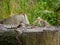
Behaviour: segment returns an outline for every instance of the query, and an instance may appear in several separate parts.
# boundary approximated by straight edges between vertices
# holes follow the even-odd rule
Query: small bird
[[[46,26],[47,27],[51,25],[47,22],[48,21],[41,19],[43,18],[38,17],[34,22],[34,25],[39,26],[43,26],[41,27]]]

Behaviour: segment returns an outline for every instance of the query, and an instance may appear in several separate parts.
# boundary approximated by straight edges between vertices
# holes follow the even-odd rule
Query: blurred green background
[[[40,16],[42,18],[45,20],[46,20],[52,25],[56,25],[56,26],[60,25],[60,12],[56,12],[56,9],[59,8],[60,4],[59,6],[60,2],[59,0],[0,0],[0,20],[7,18],[13,15],[18,15],[18,13],[22,11],[28,15],[28,18],[31,24],[33,24],[34,20],[36,20],[36,18]]]

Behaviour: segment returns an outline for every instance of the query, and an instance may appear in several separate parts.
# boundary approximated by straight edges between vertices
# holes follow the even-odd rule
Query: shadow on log
[[[20,38],[15,30],[16,29],[7,29],[7,31],[0,30],[0,45],[21,45],[21,42],[19,42],[20,40]]]

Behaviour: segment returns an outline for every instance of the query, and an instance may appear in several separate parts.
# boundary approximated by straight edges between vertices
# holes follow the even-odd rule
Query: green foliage
[[[3,19],[9,16],[10,12],[11,12],[10,9],[9,1],[7,0],[3,0],[5,1],[0,1],[0,19]]]
[[[56,5],[59,3],[60,3],[58,0],[16,0],[18,1],[14,0],[9,0],[11,1],[6,0],[1,2],[0,1],[1,6],[0,10],[1,9],[0,14],[0,19],[3,18],[8,17],[11,13],[12,12],[16,15],[17,14],[21,11],[25,12],[26,13],[27,13],[30,23],[33,24],[34,20],[37,20],[35,19],[39,16],[44,19],[48,21],[50,24],[55,25],[56,25],[56,15],[54,11],[55,11],[58,6]],[[10,5],[13,4],[14,6],[14,8]],[[50,12],[48,12],[44,11],[46,10]],[[6,7],[4,8],[1,7]],[[4,10],[4,11],[3,12],[3,10]],[[3,16],[2,17],[2,15],[3,15]]]

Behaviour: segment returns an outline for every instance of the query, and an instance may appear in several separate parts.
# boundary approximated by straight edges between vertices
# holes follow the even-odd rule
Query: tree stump
[[[50,30],[52,29],[46,29],[45,30],[43,29],[42,31],[40,27],[38,31],[38,29],[33,29],[29,30],[28,28],[28,30],[23,32],[22,35],[22,41],[23,45],[59,45],[59,31],[54,29]]]

